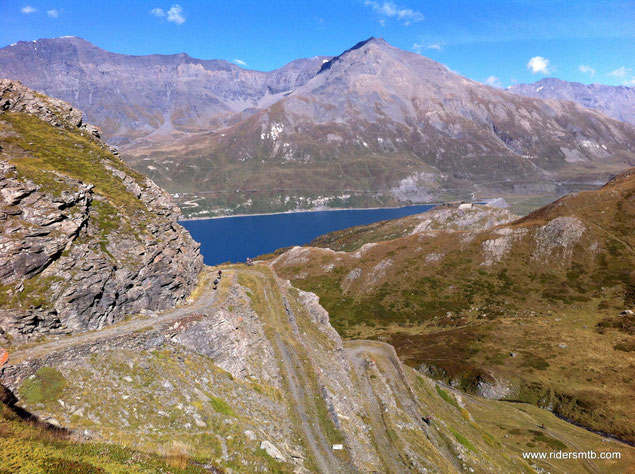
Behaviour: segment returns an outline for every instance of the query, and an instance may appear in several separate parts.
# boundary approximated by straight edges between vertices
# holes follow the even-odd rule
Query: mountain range
[[[599,84],[584,84],[576,82],[570,82],[555,78],[545,78],[531,84],[519,84],[510,86],[507,90],[514,93],[529,97],[548,99],[568,100],[576,102],[585,107],[597,110],[615,119],[635,124],[635,88],[626,86],[611,86]]]
[[[133,56],[108,52],[79,37],[64,37],[17,43],[0,50],[0,76],[19,80],[29,87],[69,102],[84,112],[88,121],[99,126],[105,139],[113,145],[121,145],[154,132],[167,133],[174,131],[201,131],[220,127],[234,114],[273,103],[285,93],[304,83],[317,72],[326,58],[299,59],[271,72],[249,71],[225,60],[201,60],[192,58],[186,54]]]
[[[121,146],[123,159],[173,194],[187,217],[203,217],[222,214],[294,210],[299,208],[380,206],[454,199],[476,199],[493,196],[534,197],[543,201],[565,192],[596,185],[635,163],[635,127],[572,102],[529,98],[474,82],[423,56],[395,48],[379,38],[369,38],[337,56],[300,59],[272,72],[248,71],[223,60],[196,60],[184,54],[172,55],[129,56],[107,52],[79,38],[58,38],[19,43],[0,49],[0,75],[23,81],[26,85],[67,100],[86,111],[87,118],[100,126],[105,139]]]

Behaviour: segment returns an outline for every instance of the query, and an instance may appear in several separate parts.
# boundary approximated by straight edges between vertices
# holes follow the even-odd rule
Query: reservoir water
[[[350,227],[421,213],[431,209],[434,205],[418,205],[396,208],[304,212],[248,216],[241,216],[180,222],[191,234],[194,239],[201,244],[201,252],[207,265],[214,265],[225,262],[244,262],[247,257],[254,257],[271,252],[282,247],[306,244],[322,234]]]

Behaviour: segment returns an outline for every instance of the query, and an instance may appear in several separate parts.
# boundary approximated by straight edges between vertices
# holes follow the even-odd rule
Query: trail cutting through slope
[[[288,390],[293,402],[290,407],[298,418],[303,436],[319,471],[325,473],[348,472],[353,470],[351,466],[345,465],[333,454],[332,448],[320,423],[320,422],[310,415],[316,412],[315,401],[307,391],[311,384],[305,371],[301,358],[290,342],[297,336],[293,326],[290,334],[280,316],[287,313],[282,307],[277,313],[274,309],[284,301],[283,292],[277,279],[268,279],[261,273],[255,270],[243,270],[242,273],[250,275],[256,278],[261,282],[263,295],[269,314],[259,316],[269,318],[271,323],[283,330],[274,335],[272,341],[280,358],[280,365]],[[272,281],[276,282],[276,287],[268,288]],[[273,300],[272,292],[281,297]]]
[[[390,442],[390,436],[388,428],[383,420],[383,413],[373,390],[368,369],[370,363],[374,364],[386,380],[396,401],[405,413],[428,439],[459,472],[462,468],[458,462],[455,455],[448,450],[445,444],[438,436],[435,430],[429,428],[423,421],[419,402],[400,363],[394,347],[383,342],[366,340],[347,341],[345,349],[346,355],[356,374],[357,379],[367,400],[368,411],[373,429],[373,435],[383,460],[390,472],[396,472],[411,471],[405,467],[410,465],[409,460],[396,455],[394,447]]]
[[[168,323],[203,312],[208,312],[213,308],[216,297],[216,291],[212,291],[212,283],[208,279],[201,283],[202,287],[201,296],[190,304],[165,311],[154,317],[147,317],[125,321],[94,331],[69,335],[33,346],[26,346],[10,353],[9,366],[28,360],[41,358],[49,354],[66,350],[78,346],[115,338]]]

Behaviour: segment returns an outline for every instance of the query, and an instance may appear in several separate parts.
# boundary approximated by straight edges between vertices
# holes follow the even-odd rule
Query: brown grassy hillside
[[[629,170],[597,190],[569,195],[519,220],[484,230],[428,230],[372,244],[368,232],[358,231],[368,244],[351,253],[315,248],[295,248],[278,257],[274,265],[279,274],[305,290],[316,292],[340,333],[348,337],[367,337],[385,340],[395,346],[401,358],[410,365],[487,396],[533,402],[596,429],[635,440],[635,430],[631,422],[635,400],[632,390],[632,376],[635,365],[633,338],[634,315],[627,313],[635,306],[635,169]],[[349,233],[346,241],[331,237],[332,247],[341,248],[351,244]]]

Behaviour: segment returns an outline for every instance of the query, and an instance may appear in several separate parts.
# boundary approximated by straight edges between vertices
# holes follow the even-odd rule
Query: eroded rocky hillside
[[[0,342],[51,333],[57,334],[99,328],[142,310],[158,310],[172,307],[187,298],[196,283],[202,263],[197,244],[177,222],[180,213],[170,196],[145,177],[128,168],[99,138],[98,129],[83,122],[82,114],[65,102],[49,98],[23,87],[20,83],[0,80]]]
[[[528,405],[508,404],[467,395],[440,384],[402,364],[389,344],[369,341],[343,341],[330,324],[329,317],[314,294],[299,290],[280,278],[266,265],[225,267],[218,291],[212,291],[210,281],[216,274],[206,274],[191,305],[148,318],[137,318],[103,330],[13,349],[11,361],[0,380],[18,396],[18,404],[48,422],[68,428],[83,441],[81,453],[89,450],[93,443],[117,443],[131,450],[158,454],[168,461],[181,460],[180,466],[202,467],[217,472],[477,472],[586,472],[621,472],[633,462],[634,449],[568,424],[547,411]],[[521,452],[560,450],[620,451],[622,459],[609,461],[525,461]],[[30,442],[13,434],[0,440],[0,464],[15,467],[46,462],[41,449],[33,454],[18,448]]]
[[[277,256],[272,264],[278,273],[300,289],[316,292],[339,333],[349,338],[372,338],[392,343],[403,362],[465,390],[493,398],[529,401],[585,425],[633,441],[632,407],[634,403],[631,374],[635,365],[633,338],[635,299],[635,170],[631,169],[597,190],[570,195],[519,220],[500,224],[485,229],[473,218],[484,209],[477,207],[468,211],[441,208],[422,215],[334,233],[317,239],[313,244],[331,248],[297,247]]]

